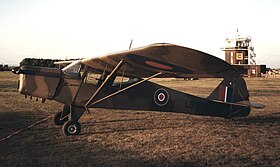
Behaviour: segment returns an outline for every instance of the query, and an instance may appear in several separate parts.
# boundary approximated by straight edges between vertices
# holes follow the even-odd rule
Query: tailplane
[[[247,101],[241,101],[237,103],[239,104],[246,105],[257,109],[261,109],[265,108],[265,105],[260,103]]]

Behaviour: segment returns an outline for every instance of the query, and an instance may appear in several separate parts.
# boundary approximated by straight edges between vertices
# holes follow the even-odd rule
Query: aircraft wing
[[[82,63],[96,70],[101,72],[105,70],[111,72],[116,65],[123,59],[126,63],[122,66],[118,72],[118,76],[124,74],[124,76],[129,77],[145,78],[159,72],[164,73],[158,77],[167,77],[190,78],[207,78],[233,76],[238,76],[239,74],[237,69],[226,62],[218,58],[206,53],[196,50],[189,48],[171,44],[163,43],[154,44],[144,47],[134,49],[130,49],[125,51],[109,54],[103,56],[85,59],[81,60]]]

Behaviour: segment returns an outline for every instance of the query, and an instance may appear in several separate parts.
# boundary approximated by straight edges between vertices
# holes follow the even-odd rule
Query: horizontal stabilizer
[[[242,104],[255,108],[260,109],[266,108],[265,107],[265,105],[260,103],[247,101],[242,101],[237,103]]]
[[[265,105],[260,103],[255,102],[251,102],[251,106],[258,109],[262,109],[265,108]]]

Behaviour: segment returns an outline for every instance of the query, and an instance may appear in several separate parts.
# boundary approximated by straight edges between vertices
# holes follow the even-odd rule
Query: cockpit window
[[[135,78],[121,77],[116,77],[112,86],[118,87],[122,88],[122,86],[129,85],[137,82],[141,79]]]
[[[64,68],[62,70],[65,75],[70,78],[77,79],[81,78],[81,74],[80,74],[82,66],[82,63],[81,65],[80,60],[79,60],[77,61],[76,61],[70,64]]]

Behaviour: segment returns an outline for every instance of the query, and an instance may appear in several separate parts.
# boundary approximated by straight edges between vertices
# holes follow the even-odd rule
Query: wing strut
[[[151,76],[133,84],[120,90],[106,96],[92,103],[91,104],[91,99],[86,103],[85,107],[88,108],[89,108],[96,104],[109,98],[122,92],[138,85],[155,77],[162,74],[162,72],[159,72]]]
[[[112,71],[110,74],[105,80],[99,87],[96,91],[91,97],[87,103],[86,102],[85,107],[89,107],[88,106],[98,94],[101,90],[106,84],[117,72],[122,65],[123,65],[124,61],[125,60],[121,60],[117,65]]]

